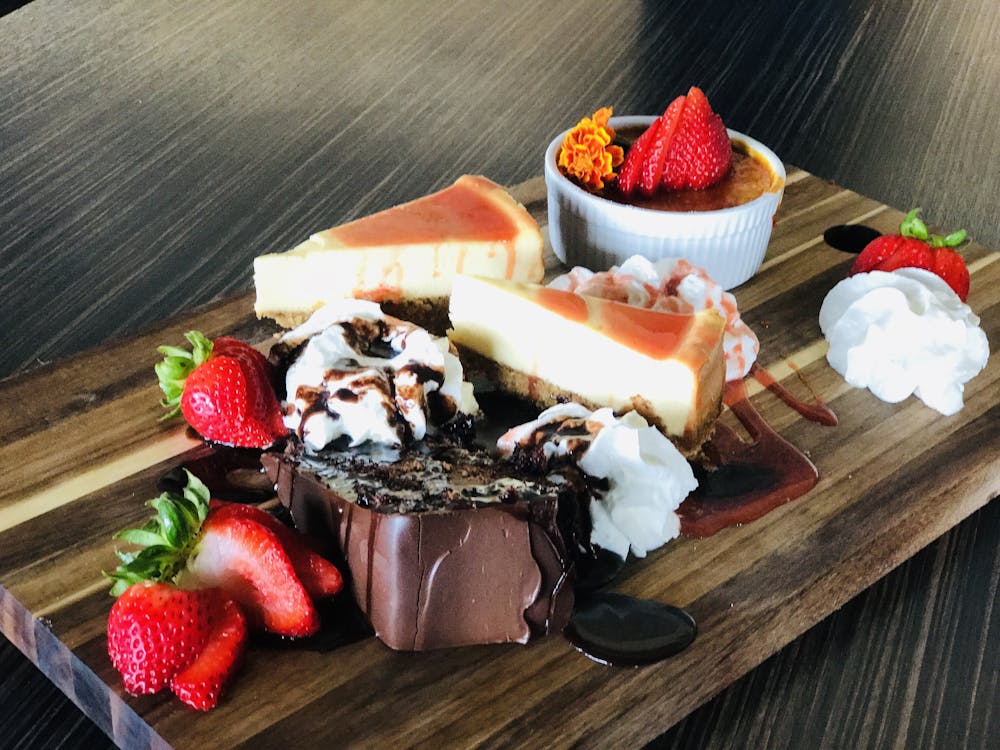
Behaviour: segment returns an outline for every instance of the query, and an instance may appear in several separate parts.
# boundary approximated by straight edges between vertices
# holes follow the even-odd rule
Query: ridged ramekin
[[[767,162],[774,176],[770,190],[748,203],[720,210],[679,212],[649,209],[618,203],[588,192],[563,175],[557,165],[558,153],[567,131],[555,138],[546,149],[544,171],[547,189],[550,240],[556,256],[569,266],[581,265],[596,271],[605,270],[638,253],[654,261],[669,257],[681,257],[704,269],[726,290],[745,282],[757,272],[763,260],[773,225],[774,217],[782,197],[786,174],[781,160],[768,148],[754,139],[729,129],[730,139],[745,144],[750,153]],[[656,118],[647,116],[612,117],[608,123],[615,129],[638,125],[648,126]]]

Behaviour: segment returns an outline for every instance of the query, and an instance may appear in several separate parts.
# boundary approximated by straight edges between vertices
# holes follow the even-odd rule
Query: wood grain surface
[[[156,478],[200,447],[182,425],[159,423],[157,388],[147,376],[157,341],[178,341],[190,327],[263,341],[273,330],[253,318],[251,294],[213,305],[140,336],[3,383],[0,402],[9,408],[33,394],[42,395],[40,413],[5,424],[0,455],[13,472],[11,488],[0,491],[0,628],[121,747],[274,747],[335,742],[348,746],[621,746],[651,742],[680,719],[987,502],[1000,490],[999,360],[966,386],[966,407],[948,420],[915,402],[892,406],[848,386],[827,364],[817,321],[819,304],[853,259],[822,242],[825,227],[861,221],[885,231],[899,223],[901,213],[793,168],[763,268],[740,292],[743,317],[761,335],[761,365],[807,398],[805,382],[836,410],[841,423],[833,429],[803,419],[766,391],[755,396],[756,406],[772,425],[814,459],[822,478],[807,497],[782,507],[760,521],[701,540],[681,540],[629,565],[615,587],[626,593],[687,606],[700,625],[694,646],[667,662],[636,670],[603,667],[587,660],[559,636],[523,647],[474,647],[423,653],[394,653],[372,638],[325,654],[308,648],[254,649],[224,703],[207,715],[195,717],[169,695],[134,699],[124,694],[106,653],[107,584],[99,572],[114,563],[111,535],[122,526],[138,525],[148,512],[141,500],[154,494]],[[975,290],[969,301],[980,311],[988,337],[1000,335],[1000,254],[975,245],[964,248]],[[546,219],[543,180],[535,179],[514,190],[544,228]]]
[[[703,86],[730,126],[758,137],[791,162],[899,208],[918,204],[944,228],[966,227],[986,246],[1000,246],[998,145],[1000,122],[990,111],[1000,83],[1000,4],[990,0],[804,2],[768,0],[749,10],[740,2],[509,3],[493,9],[470,2],[433,0],[402,11],[390,4],[289,1],[280,8],[225,0],[216,3],[36,0],[0,19],[0,320],[0,376],[25,371],[117,337],[135,334],[171,315],[248,288],[253,255],[293,244],[307,232],[426,192],[469,170],[512,185],[539,172],[542,145],[568,121],[607,103],[619,113],[655,112],[692,82]],[[662,737],[663,746],[985,747],[997,733],[999,527],[995,502],[770,660]],[[102,734],[0,638],[0,747],[100,746]],[[0,412],[22,426],[41,418],[32,403],[20,401]],[[3,490],[10,490],[7,455],[0,467]],[[82,400],[104,397],[83,387],[74,393]]]

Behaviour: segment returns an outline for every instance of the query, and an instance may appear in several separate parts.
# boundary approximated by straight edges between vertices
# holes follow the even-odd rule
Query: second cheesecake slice
[[[712,432],[721,407],[725,378],[723,346],[724,319],[714,309],[688,315],[637,308],[626,304],[531,284],[458,275],[454,280],[450,305],[451,329],[448,334],[472,369],[478,369],[502,388],[547,406],[569,398],[594,408],[609,406],[619,411],[634,409],[671,439],[685,455],[693,456]]]

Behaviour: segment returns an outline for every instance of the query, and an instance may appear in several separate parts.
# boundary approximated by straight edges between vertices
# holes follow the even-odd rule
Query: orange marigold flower
[[[624,161],[623,148],[612,144],[616,132],[607,123],[612,114],[612,108],[606,107],[600,109],[590,118],[585,117],[566,135],[559,154],[558,165],[564,174],[580,183],[583,187],[594,190],[601,190],[604,186],[604,181],[614,177],[614,169]]]

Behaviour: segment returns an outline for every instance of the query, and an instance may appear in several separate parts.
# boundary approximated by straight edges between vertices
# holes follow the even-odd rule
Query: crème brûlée
[[[501,388],[547,406],[569,398],[596,409],[605,406],[621,411],[634,409],[671,439],[686,456],[694,456],[711,434],[721,409],[725,377],[723,345],[724,319],[715,309],[686,314],[638,308],[622,303],[531,284],[462,276],[455,277],[450,304],[451,329],[448,333],[470,370],[479,370]]]
[[[386,210],[312,235],[308,240],[286,252],[258,256],[254,264],[257,316],[273,318],[282,326],[296,326],[322,305],[345,297],[378,301],[388,313],[442,331],[447,323],[447,302],[453,278],[458,273],[534,282],[543,279],[542,236],[534,219],[505,189],[483,177],[465,175],[445,189]]]

